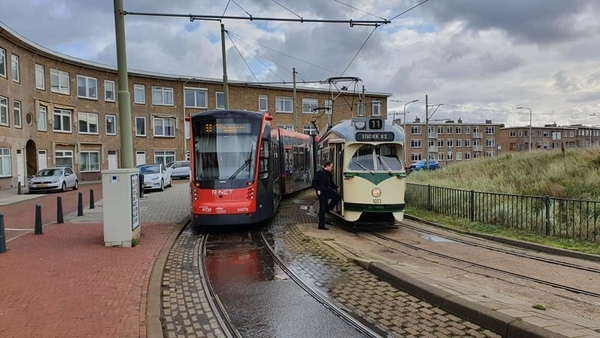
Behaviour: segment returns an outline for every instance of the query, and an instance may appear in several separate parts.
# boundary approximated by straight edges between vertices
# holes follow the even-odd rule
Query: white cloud
[[[432,104],[443,103],[435,117],[477,122],[487,119],[512,125],[529,123],[529,112],[514,109],[520,105],[532,107],[534,124],[598,123],[597,118],[588,116],[592,112],[600,112],[600,76],[598,57],[600,53],[600,25],[596,19],[600,13],[600,3],[593,0],[534,0],[528,1],[454,0],[450,1],[430,1],[378,28],[349,67],[351,60],[374,28],[341,24],[297,23],[271,21],[223,20],[236,45],[226,38],[229,80],[255,81],[254,75],[261,81],[291,81],[292,68],[297,68],[299,80],[324,80],[348,69],[344,75],[360,77],[367,90],[393,93],[388,109],[402,114],[404,102],[416,99],[420,101],[408,106],[410,121],[417,115],[424,119],[425,94]],[[3,23],[26,38],[48,48],[74,56],[116,66],[112,1],[56,0],[5,0],[0,3],[0,13],[12,13],[2,18]],[[222,77],[220,23],[216,21],[198,21],[190,23],[190,19],[126,15],[128,65],[132,68],[154,72],[217,78]],[[348,0],[334,1],[312,0],[301,1],[281,0],[196,1],[128,0],[124,3],[126,11],[214,15],[222,15],[229,2],[226,15],[264,17],[347,19],[375,20],[379,17],[391,18],[421,1],[414,0]],[[251,73],[244,60],[251,66]]]

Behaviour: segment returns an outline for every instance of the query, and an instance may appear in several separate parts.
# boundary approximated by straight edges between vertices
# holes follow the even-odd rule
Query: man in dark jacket
[[[319,201],[319,210],[318,214],[319,218],[318,229],[327,230],[329,229],[325,226],[325,214],[334,208],[340,200],[341,198],[339,194],[340,188],[334,184],[332,177],[333,165],[332,161],[326,161],[322,169],[317,172],[313,181],[313,187],[316,191]]]

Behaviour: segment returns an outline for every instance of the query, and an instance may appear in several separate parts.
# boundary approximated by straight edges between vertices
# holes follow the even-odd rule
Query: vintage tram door
[[[343,158],[344,148],[343,150],[344,144],[342,143],[330,143],[330,152],[329,157],[332,161],[334,165],[333,175],[333,180],[336,185],[342,189],[340,195],[341,193],[342,198],[336,207],[335,212],[343,216],[343,182],[344,162]]]

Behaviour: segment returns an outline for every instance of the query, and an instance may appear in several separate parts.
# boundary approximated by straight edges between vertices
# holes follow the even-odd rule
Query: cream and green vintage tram
[[[347,222],[351,222],[354,226],[393,225],[403,220],[405,204],[406,176],[405,166],[402,162],[404,155],[404,130],[399,126],[387,121],[380,117],[356,117],[351,120],[344,120],[331,128],[319,139],[317,156],[320,166],[327,160],[331,160],[334,164],[333,178],[335,183],[342,188],[341,193],[342,199],[333,213]]]

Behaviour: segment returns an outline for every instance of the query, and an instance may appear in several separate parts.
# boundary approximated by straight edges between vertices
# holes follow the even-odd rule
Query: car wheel
[[[78,180],[76,180],[73,187],[73,190],[77,190],[78,188]]]
[[[66,182],[63,182],[62,184],[61,191],[64,192],[68,189],[67,188]]]
[[[164,181],[165,180],[161,180],[161,183],[160,190],[163,191],[165,190]]]

